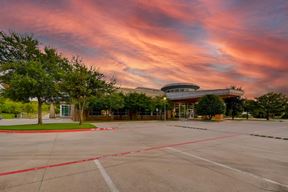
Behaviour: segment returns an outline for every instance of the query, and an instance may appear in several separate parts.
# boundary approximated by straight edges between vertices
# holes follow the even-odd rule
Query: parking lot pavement
[[[123,191],[210,191],[228,192],[235,191],[288,191],[288,141],[284,140],[254,136],[250,133],[277,135],[288,137],[288,122],[244,121],[207,122],[189,121],[146,121],[144,122],[121,122],[97,123],[97,127],[109,127],[116,128],[112,131],[94,132],[31,134],[0,134],[0,191],[62,191],[110,191],[114,192]]]

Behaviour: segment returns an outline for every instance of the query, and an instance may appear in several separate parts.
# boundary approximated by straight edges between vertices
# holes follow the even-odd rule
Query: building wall
[[[166,94],[161,90],[142,87],[139,87],[134,89],[130,88],[121,88],[117,89],[118,92],[122,92],[123,94],[136,93],[144,94],[150,97],[162,96],[166,95],[169,100],[174,103],[174,107],[172,111],[167,112],[167,116],[166,119],[177,118],[194,118],[195,113],[194,110],[194,105],[198,100],[200,98],[205,95],[210,94],[214,94],[219,96],[223,98],[243,95],[243,91],[232,89],[225,89],[203,90],[198,90],[179,92],[167,92]],[[84,120],[131,120],[157,120],[164,119],[163,114],[159,116],[160,115],[133,115],[132,117],[128,115],[96,115],[92,116],[86,111],[84,115]],[[79,120],[79,114],[77,110],[73,106],[71,110],[71,115],[73,120]],[[220,119],[224,117],[219,117]]]
[[[146,88],[142,87],[138,87],[134,89],[130,88],[121,88],[117,89],[118,92],[122,92],[124,94],[135,93],[144,94],[150,97],[163,96],[166,94],[160,90],[156,89]]]

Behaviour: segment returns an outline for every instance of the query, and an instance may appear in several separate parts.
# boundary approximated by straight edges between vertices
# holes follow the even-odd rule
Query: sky
[[[70,57],[74,55],[82,57],[87,65],[95,67],[109,77],[115,76],[120,87],[136,87],[141,86],[160,89],[164,84],[179,82],[188,82],[197,84],[203,89],[226,88],[232,85],[243,88],[247,97],[255,97],[270,91],[276,91],[288,93],[288,0],[283,0],[0,0],[0,30],[32,34],[44,45],[55,48],[65,56]]]

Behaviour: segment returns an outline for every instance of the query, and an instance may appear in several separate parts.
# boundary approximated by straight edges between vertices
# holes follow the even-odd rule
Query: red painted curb
[[[114,130],[114,128],[84,128],[82,129],[74,129],[58,130],[25,130],[21,131],[17,130],[0,130],[0,133],[18,133],[16,134],[23,133],[59,133],[76,132],[93,131],[103,131]]]
[[[173,147],[190,144],[204,142],[216,140],[221,139],[238,136],[244,134],[234,134],[230,135],[227,135],[216,137],[199,140],[183,142],[181,143],[177,143],[165,145],[151,147],[133,151],[122,152],[118,153],[103,155],[98,156],[86,159],[79,160],[66,162],[61,163],[57,164],[54,164],[43,166],[31,168],[19,170],[17,170],[5,172],[0,173],[0,176],[5,176],[10,175],[17,174],[45,169],[56,167],[59,167],[73,164],[77,164],[95,160],[100,159],[104,159],[109,157],[124,156],[129,154],[138,153],[149,151],[166,148],[169,147]]]

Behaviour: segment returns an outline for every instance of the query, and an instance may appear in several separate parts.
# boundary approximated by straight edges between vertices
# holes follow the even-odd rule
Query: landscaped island
[[[50,123],[48,124],[44,124],[40,125],[36,124],[16,125],[10,125],[0,126],[0,130],[14,130],[18,131],[37,130],[44,130],[42,131],[49,130],[64,130],[79,129],[83,129],[96,128],[96,126],[92,124],[86,123],[82,123],[84,124],[80,125],[77,123]]]

